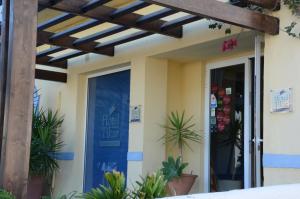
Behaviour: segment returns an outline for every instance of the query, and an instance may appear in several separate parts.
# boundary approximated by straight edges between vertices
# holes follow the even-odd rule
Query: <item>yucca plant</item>
[[[136,182],[138,186],[137,187],[132,193],[131,196],[132,199],[150,199],[161,198],[166,196],[166,186],[167,182],[164,178],[164,177],[160,171],[157,172],[152,174],[153,175],[148,175],[144,178],[141,178],[141,181]]]
[[[12,194],[4,190],[0,189],[0,199],[16,199]]]
[[[108,182],[108,186],[100,185],[100,187],[98,188],[93,189],[89,192],[84,194],[81,198],[88,199],[126,199],[128,195],[127,193],[126,186],[126,180],[124,174],[116,171],[112,171],[114,172],[109,172],[105,173],[105,178]]]
[[[164,176],[164,177],[168,182],[174,179],[174,178],[178,178],[182,176],[183,172],[183,171],[188,165],[188,163],[183,163],[181,159],[181,157],[179,157],[175,160],[172,156],[169,156],[167,160],[162,162],[163,167],[161,170]]]
[[[30,176],[39,176],[50,177],[53,173],[53,172],[59,168],[58,164],[54,157],[56,152],[60,151],[63,146],[63,142],[60,139],[61,131],[60,133],[60,128],[63,122],[63,117],[59,116],[58,112],[54,112],[51,110],[44,111],[43,109],[39,110],[34,110],[33,114],[32,129],[31,151],[30,158]]]
[[[161,139],[165,139],[165,144],[170,143],[171,143],[178,147],[181,159],[182,157],[183,159],[183,148],[186,146],[191,149],[190,144],[189,146],[189,141],[198,142],[198,144],[201,140],[201,136],[194,129],[195,125],[196,124],[192,122],[193,116],[192,116],[187,119],[185,117],[185,111],[180,114],[176,111],[177,112],[171,112],[169,116],[168,117],[168,124],[163,126],[162,127],[166,129],[166,133]]]

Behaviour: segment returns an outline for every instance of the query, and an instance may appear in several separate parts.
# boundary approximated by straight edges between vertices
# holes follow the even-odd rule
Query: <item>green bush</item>
[[[162,162],[163,167],[161,170],[165,178],[168,182],[174,179],[174,178],[178,178],[182,175],[183,171],[188,165],[188,163],[183,163],[181,157],[179,157],[175,160],[172,156],[169,156],[167,160]]]
[[[144,178],[141,178],[142,181],[140,182],[136,182],[138,186],[132,193],[131,196],[132,199],[152,199],[164,197],[166,196],[166,190],[165,190],[167,182],[164,178],[164,177],[160,171],[157,172],[152,174],[153,175],[148,175]]]
[[[0,189],[0,199],[16,199],[12,194],[4,190]]]
[[[79,198],[77,196],[77,192],[75,191],[72,192],[68,194],[65,194],[58,197],[57,199],[70,199]],[[40,199],[54,199],[50,196],[44,196]]]
[[[128,196],[126,188],[125,178],[124,174],[116,171],[111,172],[105,173],[105,178],[110,186],[99,185],[101,186],[98,188],[92,189],[90,192],[83,194],[82,198],[87,199],[126,199]]]
[[[63,118],[58,115],[58,112],[54,112],[50,110],[45,111],[43,109],[39,110],[34,110],[33,116],[32,127],[31,153],[30,156],[30,176],[41,176],[48,177],[52,176],[53,172],[59,168],[57,161],[55,158],[55,153],[59,151],[63,147],[63,143],[60,139],[61,132],[59,130],[63,122]]]

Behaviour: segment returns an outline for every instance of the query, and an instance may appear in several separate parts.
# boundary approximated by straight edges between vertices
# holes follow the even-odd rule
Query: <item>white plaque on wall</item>
[[[141,107],[140,105],[138,106],[131,106],[130,109],[130,122],[133,123],[137,123],[141,122]]]
[[[283,89],[271,90],[271,112],[274,113],[282,113],[291,112],[292,110],[292,89],[290,88],[286,89]]]

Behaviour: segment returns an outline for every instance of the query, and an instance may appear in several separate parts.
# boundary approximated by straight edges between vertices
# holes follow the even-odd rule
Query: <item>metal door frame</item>
[[[250,62],[249,57],[243,57],[241,58],[218,62],[210,63],[206,64],[206,70],[205,93],[205,120],[204,143],[204,148],[205,152],[204,159],[204,191],[209,193],[210,189],[210,133],[209,128],[210,130],[209,124],[210,110],[209,106],[210,102],[211,72],[214,69],[227,67],[240,64],[245,64],[245,80],[244,113],[245,111],[244,118],[244,188],[251,188],[251,152],[250,148],[251,140],[251,99],[250,101],[251,95],[251,81]]]

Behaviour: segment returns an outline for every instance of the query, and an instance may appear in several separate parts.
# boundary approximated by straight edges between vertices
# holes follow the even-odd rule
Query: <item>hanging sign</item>
[[[271,90],[271,112],[274,113],[282,113],[291,112],[292,110],[292,90],[290,87],[289,89],[285,89]]]

